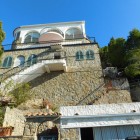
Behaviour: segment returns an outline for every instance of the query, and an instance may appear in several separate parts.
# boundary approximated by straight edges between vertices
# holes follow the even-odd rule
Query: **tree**
[[[112,66],[120,68],[124,66],[124,59],[125,49],[124,47],[125,43],[125,39],[121,38],[116,38],[118,39],[111,38],[109,43],[108,46],[108,53],[109,61],[111,62]]]
[[[16,84],[14,88],[14,90],[12,90],[9,94],[12,98],[12,99],[15,103],[15,107],[16,107],[21,104],[25,102],[30,99],[31,99],[31,94],[29,92],[30,88],[31,88],[29,84],[30,83],[18,83],[20,84]]]
[[[2,28],[2,22],[0,20],[0,57],[2,55],[3,51],[2,42],[5,38],[5,34]]]
[[[25,102],[30,99],[31,99],[31,94],[29,93],[30,87],[31,86],[27,83],[13,84],[12,80],[11,82],[10,80],[9,82],[4,84],[4,87],[1,87],[0,94],[0,126],[2,126],[5,112],[6,106],[9,106],[10,104],[10,108],[12,105],[12,107],[16,107],[21,104]],[[11,104],[12,103],[14,104]]]
[[[133,29],[133,30],[129,32],[129,35],[126,42],[126,49],[129,50],[133,49],[140,48],[140,31],[137,29]]]
[[[106,47],[100,48],[100,56],[103,68],[104,68],[110,64],[109,58],[108,55],[108,46],[104,46]]]
[[[126,63],[127,61],[127,67],[126,65],[125,71],[126,75],[130,77],[135,77],[139,75],[140,75],[140,49],[136,49],[132,50],[128,52],[127,53],[125,57]]]

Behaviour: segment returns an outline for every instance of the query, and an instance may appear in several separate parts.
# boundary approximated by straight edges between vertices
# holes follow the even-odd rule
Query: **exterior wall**
[[[4,119],[3,126],[3,127],[7,127],[11,126],[14,127],[14,131],[12,132],[12,136],[22,136],[24,131],[25,121],[26,120],[22,112],[22,111],[19,110],[14,108],[15,109],[11,109],[7,107]]]
[[[56,118],[58,117],[47,117],[43,116],[45,117],[41,117],[27,118],[26,120],[24,132],[24,136],[23,137],[33,138],[37,138],[37,135],[49,129],[48,126],[48,122],[51,121],[53,122],[53,125],[57,127],[58,131],[58,140],[60,140],[60,132],[59,119]]]
[[[25,50],[27,49],[23,50],[12,51],[8,51],[4,52],[1,59],[3,61],[1,61],[3,65],[3,63],[4,59],[8,56],[12,56],[13,60],[12,63],[12,67],[10,68],[3,68],[1,65],[0,72],[0,73],[4,73],[4,72],[8,71],[13,68],[14,64],[14,61],[18,56],[23,55],[25,57],[25,61],[27,61],[29,56],[33,54],[38,55],[43,52],[49,50],[49,48],[45,48],[43,49],[35,49]]]
[[[66,72],[68,73],[60,72],[53,72],[48,74],[46,73],[30,82],[30,83],[32,87],[31,92],[33,96],[37,99],[40,98],[40,99],[44,98],[49,100],[51,104],[52,104],[58,108],[62,105],[74,105],[78,104],[80,100],[82,100],[85,96],[89,94],[90,90],[93,90],[99,86],[103,81],[103,79],[101,78],[99,78],[101,74],[100,75],[101,71],[95,73],[92,68],[92,71],[84,71],[84,70],[80,72]]]
[[[30,140],[28,139],[23,139],[23,137],[21,136],[11,136],[7,137],[0,137],[0,140]]]
[[[67,66],[71,68],[69,69],[75,68],[79,68],[77,67],[83,68],[90,67],[98,69],[101,69],[101,64],[99,54],[99,49],[97,44],[91,44],[89,45],[83,45],[71,46],[67,46],[65,47],[64,45],[64,52],[66,52],[67,60]],[[94,57],[96,58],[89,60],[86,58],[86,53],[88,50],[92,50],[94,53]],[[76,57],[75,56],[77,51],[82,51],[84,56],[84,59],[82,60],[76,60]]]
[[[93,44],[89,44],[85,45],[71,46],[70,46],[64,46],[63,49],[57,50],[58,51],[64,52],[66,55],[66,57],[65,57],[63,53],[62,57],[66,58],[67,63],[68,68],[69,66],[69,70],[73,69],[80,67],[80,68],[83,67],[83,68],[88,67],[96,67],[98,70],[98,66],[101,70],[101,64],[99,56],[99,49],[96,43],[94,46]],[[44,48],[42,49],[25,49],[21,50],[11,51],[4,52],[4,54],[2,56],[2,64],[4,60],[7,56],[12,56],[13,60],[12,64],[12,68],[14,65],[14,61],[19,55],[23,55],[25,57],[25,61],[27,61],[29,56],[32,54],[41,55],[41,53],[45,52],[46,50],[46,53],[44,53],[45,57],[45,59],[53,59],[54,57],[53,53],[57,51],[48,48]],[[93,50],[95,54],[94,55],[95,59],[91,60],[87,60],[85,54],[86,56],[86,51],[88,51],[89,50]],[[77,61],[75,56],[77,51],[82,51],[84,55],[84,59],[80,61],[81,60]],[[2,68],[1,66],[0,73],[5,73],[3,72],[9,71],[10,68]],[[52,51],[52,53],[50,52],[48,51]]]
[[[66,73],[60,71],[57,72],[45,73],[41,76],[34,79],[34,80],[30,81],[30,83],[32,87],[31,91],[30,91],[35,99],[40,99],[45,98],[49,100],[52,104],[58,108],[62,105],[76,105],[88,95],[94,91],[100,85],[104,83],[104,82],[101,65],[99,54],[99,49],[97,44],[85,44],[83,45],[71,45],[63,46],[63,49],[59,50],[59,51],[63,52],[63,57],[66,59],[67,71]],[[106,103],[113,103],[131,102],[131,98],[128,90],[116,90],[108,92],[107,89],[103,89],[97,93],[98,94],[102,96],[97,100],[92,96],[90,96],[89,101],[83,104],[88,104],[93,103],[97,104]],[[53,51],[52,53],[48,52],[53,50],[47,48],[43,48],[41,49],[34,49],[13,51],[5,52],[2,57],[2,61],[6,56],[10,55],[13,56],[14,60],[18,55],[24,55],[26,60],[25,59],[26,62],[28,58],[31,54],[35,54],[38,55],[43,54],[43,58],[45,55],[45,59],[53,59]],[[87,60],[86,57],[86,51],[87,51],[90,50],[94,51],[94,57],[96,57],[92,60]],[[76,60],[75,56],[77,51],[82,51],[84,55],[84,59],[82,60]],[[2,73],[10,69],[0,69],[1,74]],[[41,56],[40,59],[42,58]]]
[[[80,140],[80,130],[78,129],[61,129],[61,140]]]
[[[26,34],[29,32],[33,31],[37,31],[38,33],[42,34],[46,32],[48,32],[46,31],[50,29],[54,29],[56,28],[62,31],[65,36],[65,33],[68,29],[72,27],[81,29],[81,30],[85,36],[85,25],[84,21],[82,22],[69,22],[65,23],[51,24],[46,24],[42,25],[44,24],[40,25],[23,26],[19,28],[18,28],[13,32],[16,33],[20,31],[21,33],[20,32],[21,43],[24,43],[24,39]]]

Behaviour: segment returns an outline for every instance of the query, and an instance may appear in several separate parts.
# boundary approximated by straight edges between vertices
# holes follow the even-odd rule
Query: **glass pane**
[[[70,28],[72,29],[68,29],[66,32],[66,39],[70,39],[79,38],[83,38],[83,34],[81,30],[76,28]]]
[[[9,57],[5,58],[3,63],[3,67],[7,67],[8,58]]]

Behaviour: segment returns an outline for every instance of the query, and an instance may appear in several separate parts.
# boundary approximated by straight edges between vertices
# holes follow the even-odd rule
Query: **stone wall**
[[[0,140],[30,140],[28,139],[23,139],[23,137],[21,136],[9,136],[5,137],[0,137]]]
[[[80,139],[80,135],[78,134],[80,134],[80,130],[78,129],[61,129],[61,135],[60,133],[61,139],[62,140],[79,140]]]
[[[10,68],[3,68],[1,64],[0,73],[3,73],[13,68],[14,66],[14,62],[17,57],[21,55],[23,55],[25,57],[25,61],[27,61],[30,55],[33,54],[38,55],[39,57],[39,59],[53,59],[54,57],[54,52],[59,51],[61,52],[61,57],[65,59],[66,59],[67,66],[69,69],[72,68],[76,68],[78,67],[83,68],[91,66],[92,67],[99,68],[97,67],[101,68],[101,64],[99,56],[99,49],[97,44],[90,44],[84,45],[78,44],[80,45],[67,46],[63,46],[63,49],[55,50],[52,49],[47,47],[45,48],[30,49],[16,50],[7,51],[3,53],[2,58],[2,64],[4,60],[7,56],[12,56],[13,60],[12,63],[12,67]],[[86,56],[86,52],[89,50],[91,50],[95,53],[94,55],[94,59],[88,60],[87,60]],[[76,58],[75,56],[77,51],[82,51],[84,55],[84,59],[82,60],[76,60]],[[25,66],[26,68],[26,63]]]
[[[31,93],[35,99],[48,99],[49,102],[58,108],[62,105],[75,105],[87,95],[88,95],[91,90],[93,90],[94,91],[98,86],[104,82],[102,76],[101,78],[102,72],[101,70],[97,71],[95,71],[92,69],[87,71],[87,70],[82,69],[82,71],[68,72],[67,73],[61,72],[56,72],[46,73],[30,82],[32,88],[30,92],[32,92]]]
[[[8,106],[6,109],[3,125],[3,127],[7,127],[11,126],[15,128],[14,129],[12,133],[12,136],[20,136],[18,135],[22,136],[24,131],[25,121],[26,120],[22,112],[22,111],[19,110],[15,108],[14,109],[10,109]]]
[[[25,61],[27,61],[30,55],[34,54],[37,55],[41,54],[42,52],[46,52],[46,53],[48,56],[48,58],[50,54],[49,50],[50,52],[49,48],[44,48],[42,49],[32,49],[26,50],[28,49],[23,50],[25,49],[21,50],[12,50],[4,52],[1,59],[3,61],[1,61],[3,64],[4,59],[9,56],[11,56],[13,59],[12,63],[12,67],[10,68],[3,68],[2,65],[1,63],[0,73],[3,73],[13,68],[14,66],[14,62],[17,57],[21,55],[25,57]]]
[[[27,118],[26,120],[24,132],[24,137],[32,138],[36,138],[40,135],[45,132],[45,135],[42,136],[48,135],[51,128],[49,128],[50,123],[52,123],[53,127],[57,127],[56,128],[58,131],[58,140],[60,140],[60,128],[59,123],[60,125],[59,120],[60,122],[59,117],[57,120],[57,117],[45,116],[44,117],[43,116],[39,117],[35,117]],[[48,133],[47,131],[48,129]]]

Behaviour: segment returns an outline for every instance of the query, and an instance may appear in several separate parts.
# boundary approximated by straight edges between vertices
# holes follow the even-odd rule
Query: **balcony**
[[[76,39],[62,40],[58,40],[60,41],[56,40],[46,41],[42,42],[32,43],[26,43],[28,44],[24,43],[16,43],[12,45],[12,48],[17,49],[21,49],[32,48],[47,47],[47,46],[50,47],[51,45],[51,48],[56,49],[61,49],[62,47],[62,45],[69,45],[78,44],[89,43],[89,40],[85,39],[86,38],[82,38],[80,39]]]
[[[51,71],[62,71],[62,70],[66,72],[67,71],[66,60],[64,59],[55,59],[53,60],[47,60],[41,61],[46,65],[44,65],[46,69],[46,70],[49,74]]]

